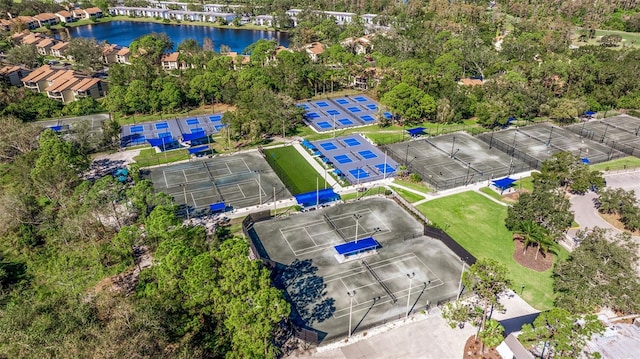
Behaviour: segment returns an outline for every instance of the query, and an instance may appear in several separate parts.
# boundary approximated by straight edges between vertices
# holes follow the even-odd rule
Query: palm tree
[[[541,249],[544,253],[547,253],[555,243],[548,234],[545,233],[543,236],[539,237],[537,241],[535,242],[537,245],[537,249],[535,257],[535,260],[537,260],[539,254]]]
[[[530,220],[526,220],[528,221],[521,222],[518,229],[515,233],[522,238],[524,247],[523,251],[523,255],[526,255],[526,251],[529,246],[534,243],[539,243],[541,237],[545,236],[545,229],[539,224]]]

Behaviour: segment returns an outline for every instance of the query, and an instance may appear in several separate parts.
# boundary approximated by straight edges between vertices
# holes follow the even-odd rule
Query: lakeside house
[[[10,31],[11,28],[13,24],[11,21],[3,19],[0,19],[0,30],[5,31]]]
[[[43,65],[33,71],[22,79],[23,85],[35,92],[46,93],[48,97],[62,102],[66,104],[84,97],[91,97],[95,99],[101,98],[105,95],[106,85],[98,78],[89,77],[71,70],[55,69],[48,65]]]
[[[61,41],[51,47],[51,55],[58,58],[64,58],[66,57],[65,52],[69,45],[67,41]]]
[[[33,17],[38,23],[39,27],[44,27],[58,24],[59,21],[57,16],[52,13],[43,13],[36,15]]]
[[[63,10],[56,13],[55,14],[58,18],[60,23],[70,23],[76,21],[76,20],[72,13],[68,12],[70,11]]]
[[[317,62],[319,60],[319,56],[323,53],[324,53],[325,49],[323,44],[319,42],[314,42],[304,46],[304,48],[308,55],[311,59],[313,62]]]

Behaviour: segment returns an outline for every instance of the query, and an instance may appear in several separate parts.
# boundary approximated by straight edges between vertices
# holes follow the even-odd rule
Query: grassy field
[[[472,254],[478,258],[493,258],[507,267],[510,279],[512,283],[511,288],[519,293],[524,285],[522,296],[530,305],[540,310],[546,310],[553,307],[554,294],[552,288],[552,270],[537,272],[521,266],[513,259],[515,245],[512,239],[512,233],[505,228],[504,223],[507,213],[507,207],[497,204],[478,193],[470,191],[423,203],[416,207],[434,223],[445,229],[447,233]],[[567,251],[559,247],[554,260],[564,261],[568,255]]]
[[[168,163],[185,160],[189,159],[189,155],[186,149],[182,149],[156,153],[155,147],[141,150],[139,155],[133,159],[141,166],[144,167]]]
[[[424,199],[424,196],[419,195],[396,186],[391,185],[390,187],[409,203],[414,203],[420,200]]]
[[[264,150],[267,160],[290,191],[294,194],[298,194],[317,190],[316,184],[319,183],[320,187],[324,189],[324,179],[306,160],[293,146],[287,146]]]
[[[619,35],[622,39],[622,41],[618,47],[614,47],[611,49],[619,49],[623,47],[629,47],[631,46],[636,48],[640,47],[640,33],[635,33],[622,31],[608,30],[596,30],[595,34],[595,38],[586,40],[586,42],[578,41],[580,34],[580,28],[576,28],[576,30],[573,36],[573,44],[578,46],[593,45],[599,46],[600,44],[599,40],[602,36],[609,35]]]
[[[533,191],[533,178],[530,176],[521,179],[513,183],[513,188],[527,190],[531,192]]]
[[[417,183],[406,181],[396,178],[395,177],[394,182],[395,184],[399,185],[418,191],[426,194],[432,192],[432,189],[428,187],[422,183]]]
[[[640,158],[633,156],[630,156],[622,158],[613,160],[597,164],[590,165],[590,168],[594,170],[604,171],[613,170],[620,170],[640,167]]]
[[[354,192],[343,194],[340,195],[341,199],[345,201],[353,200],[353,199],[365,197],[385,194],[386,188],[385,188],[381,186],[377,186],[371,188],[364,192]]]

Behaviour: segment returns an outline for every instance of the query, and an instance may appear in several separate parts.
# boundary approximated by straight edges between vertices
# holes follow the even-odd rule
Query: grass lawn
[[[523,189],[527,190],[531,192],[533,191],[533,178],[530,176],[526,177],[524,177],[517,181],[513,183],[513,188],[518,189]]]
[[[633,156],[630,156],[622,158],[613,160],[597,164],[590,165],[591,169],[600,171],[617,170],[640,167],[640,158]]]
[[[538,310],[546,310],[553,307],[554,294],[552,287],[552,270],[537,272],[521,266],[512,258],[515,248],[512,238],[512,233],[504,227],[504,220],[507,214],[507,207],[498,204],[473,191],[458,194],[441,198],[421,204],[417,208],[433,222],[442,228],[453,238],[472,254],[478,258],[493,258],[507,267],[513,290],[520,293],[522,286],[525,286],[522,295],[523,299]],[[568,256],[568,252],[559,246],[558,254],[554,259],[564,261]]]
[[[376,186],[378,187],[373,187],[364,192],[353,192],[340,195],[341,199],[345,201],[347,201],[358,198],[377,195],[384,194],[386,189],[385,188],[381,186]]]
[[[432,189],[428,187],[421,182],[422,183],[416,183],[403,180],[396,178],[395,177],[394,182],[395,184],[403,186],[423,193],[428,193],[432,192]]]
[[[409,203],[413,203],[418,201],[424,199],[424,196],[422,196],[406,190],[402,188],[391,185],[390,187]]]
[[[139,155],[134,158],[134,159],[140,166],[144,167],[168,163],[190,159],[188,153],[186,149],[173,150],[159,153],[156,153],[155,147],[141,150]]]
[[[324,179],[306,160],[293,146],[280,147],[264,150],[267,160],[277,174],[293,194],[297,194],[314,191],[318,182],[322,189],[324,186]]]

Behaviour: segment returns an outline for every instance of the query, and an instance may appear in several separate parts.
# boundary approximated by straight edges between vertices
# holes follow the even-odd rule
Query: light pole
[[[407,276],[409,280],[409,290],[407,298],[407,304],[406,317],[408,317],[410,313],[410,306],[409,308],[410,303],[410,299],[412,284],[412,279],[414,278],[415,274],[415,272],[410,272],[412,273],[407,274]]]
[[[355,243],[359,242],[358,241],[358,236],[359,220],[362,216],[359,214],[354,214],[353,217],[354,217],[356,221],[355,236]]]
[[[452,159],[454,155],[455,140],[456,138],[454,135],[453,138],[451,151],[450,156]]]
[[[552,138],[552,135],[554,127],[552,126],[550,130],[549,138],[547,143],[547,147],[550,146]]]
[[[351,332],[352,320],[352,316],[353,298],[356,294],[355,290],[354,290],[347,292],[347,293],[350,298],[350,302],[349,319],[348,334],[348,338],[350,338],[352,333]]]
[[[259,171],[256,171],[257,177],[258,177],[258,181],[259,199],[259,203],[261,207],[262,205],[262,196],[261,179],[261,175]]]

